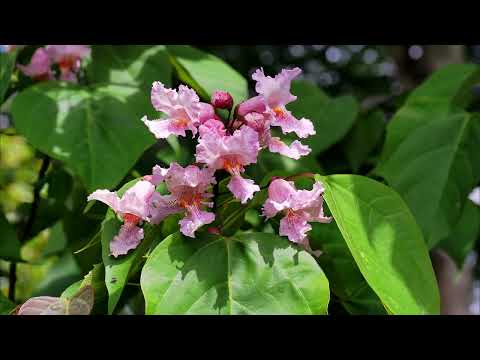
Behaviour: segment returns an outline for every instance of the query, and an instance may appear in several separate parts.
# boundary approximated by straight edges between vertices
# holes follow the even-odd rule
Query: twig
[[[50,158],[47,154],[43,158],[40,170],[34,188],[34,197],[32,205],[30,208],[30,212],[25,225],[23,233],[20,239],[20,243],[23,244],[28,238],[32,230],[33,225],[35,220],[40,200],[40,193],[42,186],[43,180],[50,164]],[[8,298],[13,302],[15,302],[15,289],[17,277],[16,272],[17,268],[16,266],[16,262],[11,262],[9,269],[9,285]]]

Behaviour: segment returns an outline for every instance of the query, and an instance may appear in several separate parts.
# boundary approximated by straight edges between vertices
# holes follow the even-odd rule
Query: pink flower
[[[25,75],[30,77],[36,81],[42,81],[55,79],[51,70],[51,62],[47,52],[44,48],[38,48],[34,53],[28,65],[24,65],[18,64],[18,67]]]
[[[269,186],[268,193],[269,197],[264,204],[263,209],[263,215],[268,218],[272,218],[280,212],[284,215],[280,222],[279,234],[282,236],[287,236],[290,241],[303,245],[308,251],[312,252],[306,233],[312,229],[308,222],[314,222],[327,223],[331,221],[332,217],[325,217],[323,211],[323,196],[324,188],[322,184],[318,181],[314,183],[312,190],[296,190],[294,183],[281,179],[275,179]]]
[[[267,110],[266,105],[265,98],[261,95],[248,99],[240,104],[239,105],[237,109],[237,114],[242,117],[248,114],[253,112],[262,114]]]
[[[196,148],[196,158],[197,162],[204,163],[210,168],[215,170],[224,169],[230,173],[232,177],[227,187],[242,204],[249,199],[253,198],[253,194],[261,189],[251,180],[242,178],[240,173],[244,172],[244,166],[251,164],[256,162],[260,147],[257,132],[246,126],[244,126],[232,134],[234,135],[220,136],[212,131],[207,131],[200,137],[199,142]]]
[[[302,156],[308,155],[311,151],[311,149],[297,140],[294,141],[288,146],[277,137],[271,137],[268,146],[270,152],[277,153],[288,157],[297,160]]]
[[[211,100],[211,103],[215,108],[224,109],[230,110],[233,106],[233,99],[231,95],[227,92],[218,90],[213,93]]]
[[[260,114],[255,112],[252,112],[245,115],[244,119],[246,125],[257,131],[261,148],[268,147],[269,151],[275,153],[280,153],[280,154],[297,160],[302,156],[308,155],[311,151],[311,149],[297,140],[293,141],[289,146],[283,142],[277,137],[272,137],[270,128],[272,117],[264,114]]]
[[[283,134],[294,132],[301,138],[307,137],[316,133],[310,120],[303,118],[299,120],[294,117],[291,112],[286,109],[285,105],[295,100],[298,98],[290,93],[291,81],[301,73],[301,69],[295,68],[291,70],[284,69],[273,78],[269,76],[264,76],[263,69],[259,69],[252,75],[252,79],[256,81],[256,92],[263,96],[266,106],[266,112],[273,117],[270,125],[281,127]]]
[[[208,132],[212,132],[218,136],[219,137],[227,136],[226,135],[226,130],[223,122],[214,119],[210,119],[198,127],[200,137],[202,137]]]
[[[52,62],[58,64],[61,73],[60,76],[60,80],[72,82],[76,82],[77,80],[76,74],[80,68],[81,62],[82,59],[90,55],[91,49],[86,45],[47,45],[45,48]]]
[[[180,231],[185,235],[191,237],[195,237],[195,231],[204,224],[208,224],[213,222],[215,218],[215,214],[202,210],[205,207],[212,207],[213,203],[209,200],[212,196],[208,191],[209,187],[217,182],[213,176],[214,170],[206,168],[202,169],[194,165],[190,165],[184,168],[176,163],[172,163],[169,169],[163,169],[158,166],[154,167],[153,172],[152,179],[165,181],[167,188],[171,194],[162,196],[161,194],[153,200],[152,204],[154,209],[152,213],[152,222],[156,223],[162,220],[168,215],[176,213],[185,213],[185,217],[179,222],[180,226]]]
[[[215,114],[215,110],[214,110],[213,106],[207,103],[200,102],[199,105],[200,109],[198,117],[198,121],[200,125],[207,121],[211,119],[213,119],[220,120],[219,116]]]
[[[121,198],[114,192],[106,190],[97,190],[88,196],[87,201],[96,200],[103,202],[113,209],[118,216],[122,218],[124,223],[120,229],[119,234],[114,237],[110,243],[110,248],[111,254],[115,257],[128,253],[128,251],[137,247],[143,238],[144,234],[142,229],[137,226],[141,220],[149,222],[152,217],[152,201],[161,195],[155,191],[155,186],[148,181],[141,180],[125,192]]]
[[[197,132],[197,127],[201,121],[205,121],[209,118],[214,115],[213,108],[210,106],[201,105],[199,98],[195,91],[183,85],[180,85],[178,91],[172,89],[168,89],[159,81],[153,83],[151,93],[151,101],[154,108],[158,111],[165,113],[167,117],[166,119],[148,120],[145,115],[142,120],[156,138],[166,138],[171,135],[182,136],[186,136],[185,130],[190,130],[194,136]]]

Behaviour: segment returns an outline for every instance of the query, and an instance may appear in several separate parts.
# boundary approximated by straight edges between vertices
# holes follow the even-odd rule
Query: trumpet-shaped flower
[[[54,78],[53,74],[51,70],[51,61],[47,52],[44,48],[38,48],[34,53],[28,65],[24,65],[18,64],[18,68],[27,76],[31,77],[33,80],[38,81],[52,80]]]
[[[164,181],[170,194],[156,197],[152,203],[154,210],[152,213],[152,221],[156,223],[162,220],[168,215],[176,213],[185,213],[185,217],[179,222],[180,226],[180,231],[185,235],[191,237],[195,237],[195,231],[203,225],[213,222],[215,218],[215,214],[203,210],[204,207],[212,207],[213,203],[209,200],[213,195],[207,191],[210,185],[217,183],[214,177],[214,170],[207,168],[202,169],[194,165],[190,165],[184,168],[176,163],[172,163],[168,169],[164,169],[158,166],[153,167],[152,178],[153,183]]]
[[[49,56],[52,62],[58,64],[60,71],[60,80],[71,82],[77,82],[77,74],[81,64],[82,59],[90,55],[91,51],[90,47],[86,45],[47,45],[45,49]]]
[[[279,126],[284,134],[292,132],[296,133],[298,137],[303,138],[307,137],[316,133],[310,120],[303,118],[299,120],[294,117],[284,106],[298,98],[290,93],[291,81],[301,73],[301,69],[295,68],[293,69],[284,69],[273,78],[264,74],[263,69],[259,69],[252,75],[252,79],[256,81],[256,90],[264,99],[266,107],[266,112],[272,117],[271,126]]]
[[[182,136],[186,136],[185,130],[190,130],[194,136],[197,132],[197,126],[215,115],[212,105],[200,103],[199,98],[195,91],[183,85],[180,85],[178,91],[166,88],[162,83],[157,81],[153,83],[151,93],[151,101],[154,108],[158,111],[165,113],[168,117],[164,119],[148,120],[145,115],[142,120],[153,134],[158,138],[166,138],[171,135]]]
[[[144,237],[143,229],[137,226],[142,220],[149,222],[152,217],[152,201],[161,194],[155,192],[155,187],[151,182],[147,181],[141,180],[125,192],[121,198],[114,192],[106,190],[97,190],[88,196],[87,201],[96,200],[101,201],[110,207],[119,217],[123,219],[123,223],[118,234],[114,237],[110,243],[110,248],[111,254],[115,257],[126,254],[130,250],[136,248]]]
[[[268,148],[270,152],[277,153],[297,160],[302,156],[308,155],[312,150],[307,146],[302,144],[297,140],[293,141],[290,146],[284,143],[280,138],[272,136],[270,127],[271,125],[271,117],[256,112],[252,112],[245,115],[244,119],[246,125],[257,131],[261,148],[269,147]]]
[[[308,251],[312,252],[308,239],[307,234],[312,228],[309,222],[314,222],[327,223],[331,221],[332,217],[325,217],[323,211],[323,198],[324,186],[319,182],[315,182],[313,186],[312,190],[296,190],[294,183],[281,179],[275,179],[269,186],[268,193],[269,197],[264,204],[263,209],[263,215],[268,218],[272,218],[280,212],[284,215],[280,222],[279,234],[282,236],[287,236],[290,241],[303,245]]]
[[[231,135],[221,136],[217,133],[213,131],[207,131],[200,137],[199,142],[196,148],[196,158],[197,162],[204,163],[210,168],[216,170],[223,169],[229,172],[233,176],[227,186],[236,198],[240,200],[242,204],[253,197],[254,193],[260,190],[259,186],[254,184],[253,180],[241,178],[241,173],[244,172],[244,166],[254,163],[256,163],[258,153],[260,149],[258,135],[256,131],[247,126],[243,126]]]

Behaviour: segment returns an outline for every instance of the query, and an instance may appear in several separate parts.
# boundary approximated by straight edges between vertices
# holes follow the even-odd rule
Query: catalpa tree
[[[0,251],[1,267],[8,285],[0,292],[0,313],[22,315],[49,314],[316,314],[439,314],[446,304],[442,302],[429,250],[440,251],[460,269],[474,264],[466,258],[475,245],[480,228],[477,191],[480,180],[480,127],[473,88],[480,78],[479,66],[467,64],[445,66],[411,92],[388,122],[380,108],[362,110],[354,96],[331,97],[303,78],[300,67],[286,67],[276,74],[268,74],[259,66],[248,79],[217,57],[189,46],[1,45],[0,100],[3,117],[1,151],[8,160],[21,145],[30,151],[26,156],[32,187],[30,201],[2,202]],[[2,183],[10,185],[23,167],[9,168],[8,161],[2,164]],[[29,287],[17,279],[31,277]]]

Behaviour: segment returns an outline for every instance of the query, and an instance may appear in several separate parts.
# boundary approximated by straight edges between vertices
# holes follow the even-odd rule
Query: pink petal
[[[266,111],[266,106],[265,99],[263,96],[259,95],[249,99],[243,102],[238,106],[237,113],[240,116],[244,116],[248,114],[253,112],[258,113],[262,113]]]
[[[202,193],[206,191],[210,185],[216,183],[214,176],[214,170],[207,168],[200,169],[198,166],[190,165],[184,168],[176,163],[171,163],[168,173],[165,179],[169,191],[173,193]]]
[[[168,89],[159,81],[153,83],[151,93],[151,100],[152,104],[157,111],[163,112],[173,119],[176,118],[184,118],[184,121],[193,123],[198,122],[198,118],[202,109],[202,108],[199,104],[199,99],[195,91],[183,85],[180,84],[178,92],[173,89]]]
[[[287,236],[290,241],[297,243],[303,243],[307,237],[306,233],[312,229],[308,222],[306,217],[299,214],[291,214],[293,215],[288,215],[282,218],[280,222],[279,234],[282,236]]]
[[[186,135],[185,130],[192,130],[189,124],[178,122],[173,119],[148,120],[146,116],[141,119],[148,128],[154,135],[158,139],[162,139],[167,138],[171,135],[177,136],[181,136],[185,137]],[[196,133],[195,127],[192,132]]]
[[[87,197],[87,201],[96,200],[100,201],[106,204],[107,205],[117,213],[119,213],[121,210],[120,204],[120,200],[115,192],[110,192],[109,190],[103,189],[101,190],[97,190],[91,194]]]
[[[213,132],[216,136],[221,137],[225,136],[226,134],[226,130],[224,125],[221,121],[213,119],[209,119],[201,125],[200,125],[198,129],[199,131],[200,137],[202,137],[208,132]]]
[[[129,250],[135,249],[140,243],[144,236],[144,230],[130,223],[124,223],[121,227],[118,235],[115,236],[110,243],[110,247],[111,255],[116,257],[127,254]]]
[[[247,126],[244,126],[240,129],[235,131],[233,135],[229,136],[220,137],[215,133],[206,131],[200,139],[196,148],[196,161],[200,163],[205,163],[210,167],[216,169],[223,169],[225,158],[235,159],[236,163],[242,165],[247,165],[256,162],[257,157],[260,147],[258,139],[258,135],[256,131]]]
[[[176,203],[177,198],[173,195],[162,195],[157,192],[155,192],[152,196],[150,203],[149,213],[150,223],[154,224],[158,224],[162,221],[168,216],[173,214],[180,213],[185,210]]]
[[[168,89],[160,82],[157,81],[152,84],[151,95],[151,102],[154,108],[158,111],[163,112],[169,115],[172,110],[175,109],[175,105],[177,105],[177,92],[173,89]]]
[[[213,106],[207,103],[200,102],[199,104],[199,108],[200,110],[198,116],[198,122],[201,124],[205,123],[206,121],[211,119],[215,119],[216,115]]]
[[[274,179],[270,184],[268,190],[269,199],[278,203],[285,203],[285,206],[290,206],[290,198],[295,195],[296,189],[293,182],[282,179]]]
[[[260,187],[254,183],[254,181],[250,179],[245,179],[238,175],[233,175],[227,187],[233,194],[242,204],[246,203],[249,199],[253,198],[253,194],[258,191],[260,191]]]
[[[273,108],[278,106],[285,105],[295,100],[298,98],[290,93],[291,81],[296,77],[302,73],[301,69],[297,67],[293,69],[284,69],[273,78],[264,74],[263,69],[259,69],[252,75],[252,79],[256,81],[256,92],[263,95],[269,107]]]
[[[274,137],[275,138],[271,138],[268,145],[271,152],[278,153],[293,159],[298,160],[302,156],[308,155],[312,150],[307,146],[302,144],[297,140],[293,141],[289,146],[287,145],[278,138]]]
[[[34,53],[29,64],[25,66],[23,65],[17,65],[20,70],[27,76],[32,77],[38,77],[46,74],[49,78],[53,78],[50,67],[51,67],[51,63],[48,54],[44,48],[38,48]]]
[[[140,180],[133,186],[125,192],[120,201],[120,209],[121,213],[127,214],[126,213],[135,215],[143,219],[143,220],[147,220],[150,212],[150,204],[149,206],[150,199],[155,191],[155,186],[148,181]]]
[[[271,116],[254,112],[245,115],[245,124],[249,127],[253,129],[258,133],[260,146],[264,147],[268,145],[270,141],[271,137],[270,132],[270,122]]]
[[[91,51],[90,47],[87,45],[49,45],[45,47],[48,53],[50,58],[55,62],[61,62],[64,58],[68,57],[72,57],[81,59],[90,55]]]
[[[183,219],[179,221],[180,227],[180,231],[186,236],[195,237],[195,231],[200,227],[205,224],[212,223],[215,219],[215,215],[216,214],[200,210],[196,206],[188,209],[186,215]]]
[[[155,185],[155,186],[164,181],[165,177],[167,174],[169,170],[170,169],[161,168],[159,165],[155,165],[152,170],[152,177],[150,181],[151,183]]]
[[[299,120],[294,117],[291,112],[282,107],[282,114],[278,115],[272,112],[273,119],[271,123],[273,126],[277,126],[281,127],[283,134],[294,132],[301,138],[304,138],[316,134],[313,124],[310,120],[303,118]]]

